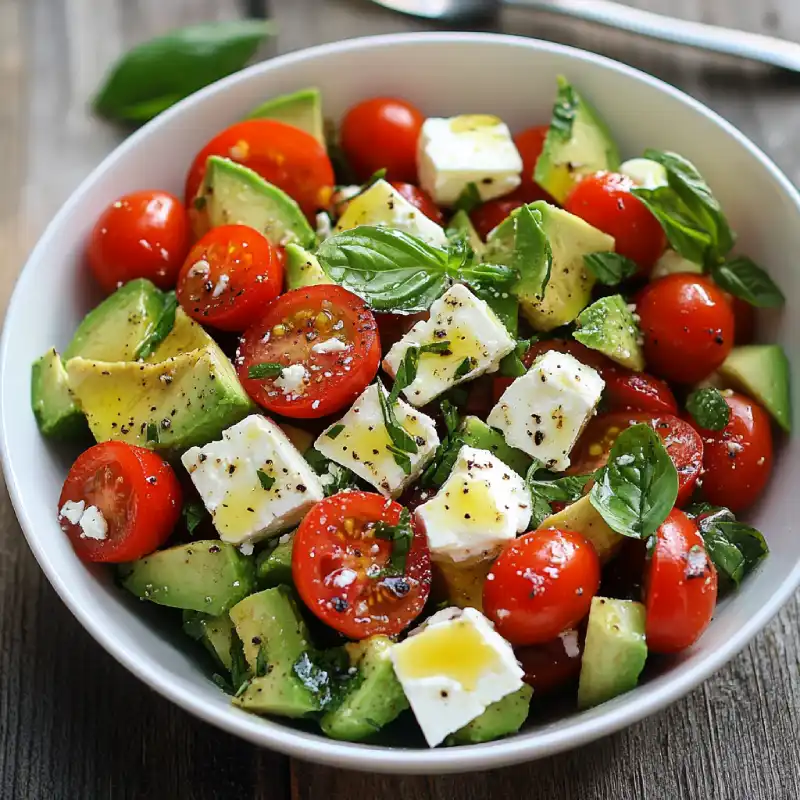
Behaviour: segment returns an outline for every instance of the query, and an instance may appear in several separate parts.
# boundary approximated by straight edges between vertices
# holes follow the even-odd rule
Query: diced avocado
[[[322,112],[321,93],[318,88],[314,87],[299,90],[293,93],[279,96],[267,101],[256,108],[248,115],[248,119],[263,118],[276,120],[300,129],[314,136],[325,147],[324,124]]]
[[[309,286],[334,283],[327,275],[314,254],[294,243],[289,243],[285,249],[285,275],[286,291]]]
[[[240,383],[231,364],[215,343],[205,348],[182,354],[157,364],[143,364],[128,362],[105,362],[74,358],[66,366],[70,387],[87,417],[91,431],[97,441],[120,440],[172,455],[219,438],[224,430],[251,413],[253,405]]]
[[[236,604],[255,589],[254,560],[245,557],[232,545],[216,540],[201,540],[192,543],[164,549],[138,560],[120,566],[119,571],[123,586],[136,596],[161,605],[188,610],[201,611],[212,616],[218,616]]]
[[[136,279],[125,284],[86,315],[80,324],[63,355],[65,362],[76,356],[99,361],[134,361],[137,357],[137,352],[157,323],[163,307],[164,295],[156,286],[146,279]]]
[[[207,216],[208,223],[211,228],[231,224],[242,224],[256,229],[274,244],[284,246],[290,242],[296,242],[307,249],[316,245],[316,235],[299,206],[292,198],[280,189],[264,180],[259,174],[236,162],[216,156],[208,158],[205,178],[193,205]]]
[[[408,708],[408,702],[401,686],[395,675],[389,654],[393,643],[386,636],[374,636],[360,642],[346,645],[351,664],[358,672],[352,679],[339,703],[324,714],[320,721],[321,728],[330,738],[349,741],[363,740],[394,720],[403,711]]]
[[[640,339],[640,330],[622,295],[614,295],[601,298],[581,312],[577,318],[577,327],[573,334],[574,338],[585,346],[598,351],[614,361],[629,369],[639,372],[644,369],[644,357]]]
[[[190,636],[203,644],[211,654],[225,669],[230,670],[232,661],[231,656],[231,639],[235,628],[227,612],[217,616],[211,616],[202,612],[190,610],[183,610],[183,629]]]
[[[56,350],[51,348],[31,366],[31,405],[38,426],[43,435],[56,439],[73,439],[89,433],[86,420],[68,386],[67,374],[62,361]]]
[[[202,326],[189,317],[179,305],[176,309],[174,324],[171,331],[145,360],[149,363],[159,363],[182,354],[214,345],[214,341]]]
[[[592,599],[582,660],[578,693],[578,707],[583,709],[595,706],[636,687],[648,653],[645,637],[646,610],[643,604],[629,600],[620,600],[596,596]]]
[[[247,661],[253,671],[257,669],[259,652],[262,647],[266,656],[267,673],[254,677],[243,694],[234,699],[234,703],[254,713],[269,713],[292,717],[300,717],[319,709],[319,701],[294,672],[295,663],[310,650],[309,633],[287,586],[278,586],[249,596],[230,609],[230,616],[242,641]]]
[[[599,171],[616,171],[620,165],[619,151],[606,124],[595,110],[569,83],[564,77],[558,76],[558,92],[549,129],[542,152],[535,167],[534,180],[554,197],[562,205],[575,184],[582,176]]]
[[[513,470],[524,477],[531,463],[531,458],[524,452],[507,444],[501,432],[492,428],[476,416],[468,416],[463,419],[459,431],[465,444],[478,449],[488,450]]]
[[[607,563],[616,553],[623,541],[623,537],[610,528],[603,518],[591,503],[589,495],[585,495],[569,505],[561,511],[546,518],[538,529],[557,528],[572,530],[582,535],[591,542],[597,552],[601,564]]]
[[[486,245],[481,239],[473,225],[468,214],[465,210],[460,209],[452,217],[448,225],[448,232],[453,231],[457,231],[466,234],[467,240],[475,253],[479,258],[483,255],[486,249]]]
[[[792,432],[792,413],[789,362],[782,347],[777,344],[744,346],[734,348],[719,369],[719,373],[730,383],[732,388],[738,389],[760,402],[786,432]]]
[[[465,726],[449,736],[445,742],[449,745],[465,745],[486,742],[516,733],[521,727],[527,718],[533,689],[526,684],[519,689],[487,707],[484,712]]]
[[[293,581],[292,576],[292,563],[293,535],[281,536],[274,549],[262,551],[257,558],[256,569],[256,578],[260,588],[271,588],[282,584],[291,585]]]
[[[482,612],[483,588],[488,574],[493,564],[493,558],[475,559],[463,562],[456,562],[447,558],[443,558],[432,561],[433,573],[433,590],[436,598],[446,600],[448,605],[463,608],[472,607]]]

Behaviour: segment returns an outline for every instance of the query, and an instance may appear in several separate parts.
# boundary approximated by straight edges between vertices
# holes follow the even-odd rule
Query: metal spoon
[[[501,3],[511,6],[526,7],[590,21],[648,37],[757,61],[800,73],[800,44],[779,38],[690,21],[677,19],[605,0],[372,0],[380,5],[408,14],[444,21],[464,20],[470,18],[489,17],[498,11]]]

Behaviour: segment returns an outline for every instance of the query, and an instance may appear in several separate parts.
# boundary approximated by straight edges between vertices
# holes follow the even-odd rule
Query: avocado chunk
[[[66,366],[70,387],[87,417],[91,431],[97,441],[118,440],[153,449],[171,456],[179,454],[190,447],[205,444],[220,437],[223,431],[252,412],[253,405],[241,385],[231,364],[215,343],[207,347],[179,355],[157,364],[141,364],[133,362],[105,362],[73,357]]]
[[[294,243],[289,243],[285,249],[285,276],[286,290],[290,291],[294,289],[323,284],[330,284],[335,283],[327,275],[314,254]]]
[[[581,177],[599,171],[617,171],[620,166],[619,151],[606,124],[596,111],[570,84],[564,76],[558,76],[558,92],[549,129],[542,152],[535,167],[534,180],[561,204],[566,200],[571,190]]]
[[[602,565],[607,563],[616,553],[623,541],[623,537],[610,528],[603,518],[591,503],[588,493],[561,511],[546,518],[538,529],[559,528],[575,531],[583,536],[593,544]]]
[[[644,605],[638,602],[600,597],[592,598],[581,668],[578,693],[578,705],[580,709],[591,708],[635,687],[645,663],[648,651],[645,639],[645,627],[646,611]]]
[[[144,360],[149,363],[158,363],[185,353],[215,345],[214,339],[204,330],[202,326],[189,317],[179,305],[175,311],[175,319],[172,329],[162,341],[158,344],[150,355]]]
[[[274,549],[262,551],[257,558],[256,567],[256,579],[260,588],[271,588],[282,584],[287,585],[292,585],[292,566],[293,534],[281,536]]]
[[[80,324],[63,355],[65,362],[77,356],[95,361],[135,361],[138,357],[138,351],[149,337],[161,316],[165,294],[147,279],[136,279],[125,284],[86,315]]]
[[[324,124],[322,112],[321,91],[315,87],[309,87],[292,93],[279,96],[265,102],[256,108],[248,115],[248,119],[262,118],[275,120],[298,128],[310,134],[325,147]]]
[[[465,444],[477,449],[488,450],[510,468],[522,476],[526,475],[532,460],[526,453],[507,444],[503,435],[500,431],[492,428],[476,416],[467,416],[462,421],[459,432]]]
[[[345,645],[351,664],[357,671],[337,705],[327,710],[320,721],[321,728],[330,738],[349,741],[361,741],[391,722],[403,711],[409,707],[402,687],[396,677],[389,654],[393,643],[387,636],[374,636],[359,642]]]
[[[612,360],[633,371],[640,372],[645,367],[639,328],[623,297],[620,294],[601,298],[582,311],[577,318],[577,328],[573,334],[574,338],[585,346],[598,351]]]
[[[528,715],[533,689],[524,684],[521,688],[487,707],[484,712],[465,726],[449,736],[445,742],[449,745],[465,745],[485,742],[497,739],[518,732]]]
[[[243,694],[235,698],[234,703],[249,711],[260,714],[268,713],[291,717],[300,717],[319,710],[320,704],[316,696],[300,679],[294,670],[297,662],[310,651],[309,633],[288,587],[278,586],[249,596],[230,609],[230,616],[243,645],[246,659],[252,670],[257,671],[259,651],[263,648],[266,658],[266,674],[253,677]]]
[[[790,388],[790,369],[788,360],[782,347],[776,344],[735,347],[719,369],[720,375],[730,383],[732,387],[752,397],[764,406],[784,431],[791,432],[792,426],[792,410]]]
[[[31,405],[38,426],[42,434],[53,439],[74,439],[86,434],[88,430],[86,419],[69,388],[67,374],[62,361],[55,349],[51,348],[32,365],[31,376]]]
[[[136,561],[121,565],[119,571],[123,586],[134,595],[158,604],[176,608],[203,612],[212,616],[218,616],[233,606],[255,589],[255,580],[253,560],[245,557],[233,546],[217,540],[201,540],[192,543],[164,549]]]
[[[246,225],[259,231],[274,245],[284,246],[290,242],[296,242],[307,249],[316,245],[316,235],[297,203],[282,190],[266,181],[256,172],[229,159],[213,156],[208,159],[205,177],[194,203],[195,208],[207,216],[208,225],[212,228],[230,224]]]
[[[468,214],[465,210],[461,209],[454,214],[449,223],[447,230],[448,236],[452,236],[454,233],[463,234],[476,255],[480,258],[485,253],[486,245],[481,239],[473,225]]]
[[[432,562],[433,574],[433,591],[437,599],[446,600],[448,605],[463,608],[472,607],[482,612],[483,588],[488,574],[494,562],[493,558],[476,558],[464,562],[456,562],[448,558],[437,559]]]
[[[219,664],[227,670],[231,670],[231,642],[234,631],[234,626],[228,614],[224,613],[218,616],[214,616],[201,612],[190,610],[183,610],[183,630],[192,638],[202,643]]]

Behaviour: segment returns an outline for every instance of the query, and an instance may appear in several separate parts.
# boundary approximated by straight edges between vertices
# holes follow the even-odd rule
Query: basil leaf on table
[[[120,59],[112,69],[92,102],[93,109],[100,116],[112,120],[138,124],[144,123],[197,90],[239,70],[249,61],[265,38],[276,30],[270,21],[254,19],[210,22],[183,28],[136,46]]]
[[[647,424],[637,424],[620,433],[611,449],[607,465],[600,470],[590,493],[590,501],[611,528],[622,535],[643,539],[654,533],[674,507],[678,491],[678,476],[676,468],[657,433]]]
[[[615,286],[637,273],[638,267],[634,261],[618,253],[612,252],[596,252],[584,256],[584,264],[586,268],[596,279],[600,283],[607,286]]]
[[[749,258],[740,256],[711,267],[711,275],[717,285],[724,290],[756,307],[763,308],[776,308],[785,304],[785,297],[780,289],[766,272]]]
[[[687,399],[686,407],[698,426],[706,430],[719,431],[726,427],[730,419],[730,409],[723,395],[717,388],[707,387],[692,392]]]

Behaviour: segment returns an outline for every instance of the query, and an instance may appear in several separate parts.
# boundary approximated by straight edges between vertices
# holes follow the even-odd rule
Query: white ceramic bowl
[[[74,453],[48,445],[39,435],[28,402],[30,362],[52,345],[63,348],[83,315],[97,299],[83,262],[85,239],[100,211],[119,195],[141,188],[163,188],[180,194],[190,159],[206,140],[268,97],[309,85],[321,86],[327,116],[339,116],[353,102],[376,94],[405,96],[433,116],[482,111],[497,114],[516,130],[548,120],[558,73],[567,75],[594,102],[609,121],[626,157],[640,154],[646,146],[676,150],[694,161],[711,183],[741,237],[742,248],[769,269],[790,299],[800,298],[800,272],[795,266],[800,247],[800,197],[769,159],[735,129],[699,103],[654,78],[595,55],[539,41],[497,35],[428,33],[367,38],[314,48],[260,64],[201,91],[140,130],[115,151],[82,183],[48,228],[21,274],[8,313],[0,352],[3,465],[14,505],[35,557],[66,604],[100,644],[144,682],[196,715],[247,740],[302,758],[344,768],[391,772],[442,773],[485,769],[534,759],[576,746],[629,725],[684,695],[733,656],[767,623],[800,582],[800,541],[793,524],[794,497],[800,482],[800,446],[796,440],[781,449],[769,490],[753,519],[769,538],[772,555],[738,592],[722,604],[713,623],[700,642],[637,689],[592,710],[538,725],[534,718],[520,735],[484,745],[435,750],[342,743],[234,709],[196,662],[186,637],[159,624],[160,616],[114,587],[106,570],[87,569],[76,557],[56,522],[57,497]],[[767,333],[788,348],[800,339],[800,313],[771,314]]]

